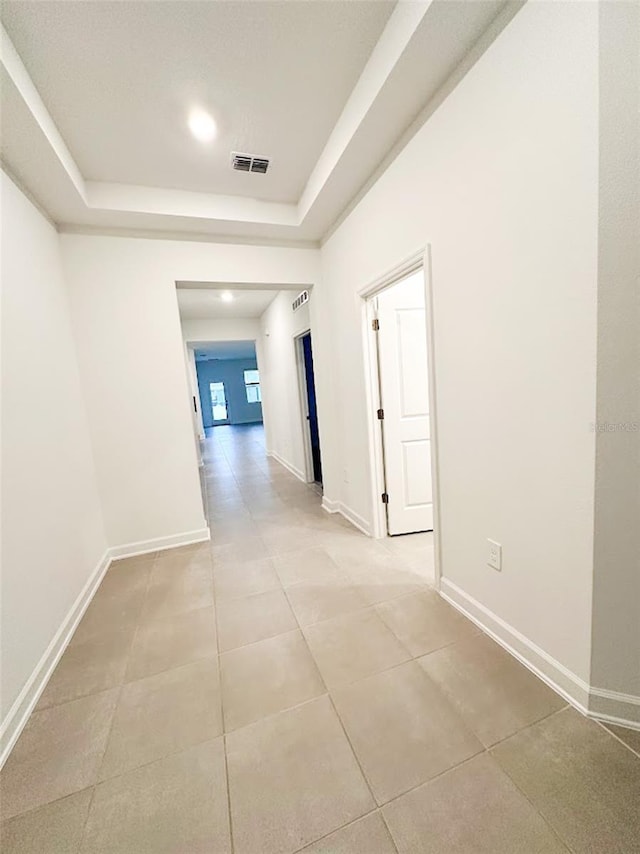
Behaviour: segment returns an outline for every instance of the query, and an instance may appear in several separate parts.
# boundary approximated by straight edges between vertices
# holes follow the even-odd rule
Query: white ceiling
[[[2,21],[83,176],[88,180],[251,197],[278,202],[296,202],[341,111],[392,10],[392,2],[341,2],[94,2],[4,0]],[[216,118],[220,132],[213,145],[202,144],[192,137],[186,123],[190,107],[204,108]],[[238,173],[230,168],[231,150],[273,157],[268,175]]]
[[[160,2],[4,0],[0,80],[3,112],[2,161],[61,229],[286,242],[313,243],[324,237],[388,157],[405,144],[436,107],[439,92],[448,91],[515,14],[521,0],[422,0],[394,3],[383,0],[246,1],[164,0]],[[210,109],[220,125],[218,138],[208,146],[195,141],[186,128],[187,115],[192,105]],[[235,173],[228,162],[231,149],[273,158],[268,175]]]
[[[212,288],[195,288],[191,289],[182,287],[177,290],[178,305],[181,317],[185,319],[195,319],[199,318],[218,319],[259,318],[278,294],[278,290],[223,289],[230,290],[234,298],[232,302],[225,302],[220,298],[223,290]]]
[[[217,342],[197,347],[194,350],[196,361],[203,361],[217,359],[225,360],[236,359],[250,359],[256,357],[255,341],[226,341],[224,342]]]

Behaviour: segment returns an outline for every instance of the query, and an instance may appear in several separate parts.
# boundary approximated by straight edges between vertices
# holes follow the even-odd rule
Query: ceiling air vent
[[[251,165],[251,171],[256,172],[261,174],[265,174],[269,166],[269,160],[264,158],[254,158]]]
[[[292,306],[294,312],[300,308],[303,305],[309,301],[309,294],[308,290],[304,290],[299,294],[293,302]]]
[[[231,157],[233,169],[237,171],[250,172],[261,174],[266,174],[270,161],[266,158],[236,152],[232,152]]]

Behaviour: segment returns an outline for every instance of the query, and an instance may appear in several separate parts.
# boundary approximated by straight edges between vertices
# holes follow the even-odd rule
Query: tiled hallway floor
[[[217,428],[206,443],[204,484],[213,537],[210,543],[114,562],[2,772],[2,852],[171,854],[292,854],[303,849],[310,854],[456,854],[543,854],[547,852],[640,853],[640,757],[613,734],[583,717],[447,605],[429,587],[432,562],[430,535],[375,542],[321,508],[319,495],[265,456],[261,428]],[[638,749],[637,733],[618,732]]]

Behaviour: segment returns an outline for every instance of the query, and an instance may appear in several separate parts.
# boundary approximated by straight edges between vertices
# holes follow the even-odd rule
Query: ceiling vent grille
[[[235,171],[251,172],[261,174],[266,174],[270,163],[269,159],[262,157],[257,157],[252,155],[232,152],[231,156],[232,166]]]
[[[309,301],[309,294],[308,290],[304,290],[299,294],[293,302],[292,306],[294,312]]]

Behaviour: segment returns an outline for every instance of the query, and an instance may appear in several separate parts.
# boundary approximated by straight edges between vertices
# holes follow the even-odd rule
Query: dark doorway
[[[302,338],[308,409],[308,416],[314,479],[317,483],[322,484],[322,472],[319,433],[318,426],[316,396],[311,335],[307,333]]]

